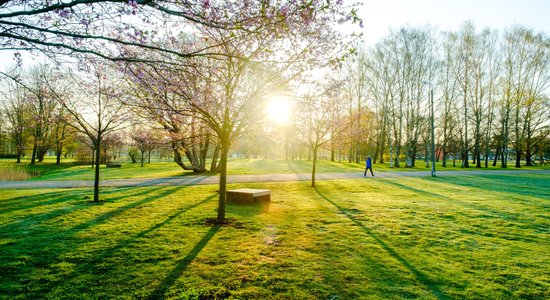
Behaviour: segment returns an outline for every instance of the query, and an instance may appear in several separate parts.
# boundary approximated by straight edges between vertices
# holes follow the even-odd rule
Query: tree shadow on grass
[[[89,193],[89,189],[78,188],[76,189],[66,189],[61,192],[59,191],[43,193],[30,196],[26,195],[7,199],[0,201],[3,207],[0,211],[0,214],[16,212],[22,210],[26,210],[49,205],[76,200],[87,193]],[[102,191],[101,194],[103,196],[117,192],[121,192],[124,189],[131,189],[129,188],[120,188],[118,189],[111,189],[107,191]],[[65,197],[59,197],[61,193]]]
[[[73,194],[66,196],[62,194],[57,201],[60,202],[66,202],[73,205],[69,205],[53,210],[26,215],[24,218],[21,218],[0,227],[0,231],[9,232],[16,232],[22,226],[28,222],[32,222],[34,225],[63,215],[87,208],[89,207],[90,202],[79,200],[73,203],[70,202],[76,200]],[[116,209],[96,218],[90,222],[81,224],[74,227],[73,230],[78,231],[104,220],[111,216],[117,215],[126,210],[141,204],[149,202],[172,193],[177,189],[181,189],[181,187],[175,187],[154,197],[148,197],[140,201],[134,202],[122,207]],[[149,189],[144,189],[133,194],[110,198],[108,202],[113,202],[117,200],[132,197],[143,196],[153,192],[155,190]],[[34,230],[30,230],[27,234],[34,234]],[[101,202],[98,204],[102,204],[105,202]],[[91,204],[95,204],[92,201]]]
[[[431,279],[426,275],[420,271],[414,266],[406,259],[398,253],[388,244],[384,241],[377,235],[359,221],[355,219],[348,209],[342,207],[322,193],[317,187],[315,190],[319,196],[336,207],[339,211],[360,228],[372,238],[390,255],[398,261],[412,273],[421,283],[425,285],[428,290],[438,299],[452,299],[438,288],[438,284]]]
[[[175,267],[166,276],[157,287],[147,298],[152,300],[165,298],[166,294],[183,272],[199,254],[211,239],[212,239],[219,229],[221,225],[214,225],[205,235],[194,247],[188,254],[177,262]]]
[[[468,187],[497,192],[508,193],[523,196],[529,196],[541,198],[550,198],[550,189],[548,189],[548,178],[541,176],[532,176],[525,174],[510,175],[500,174],[489,174],[485,175],[454,177],[444,177],[439,180],[445,183],[459,186]]]
[[[482,212],[484,218],[497,218],[505,220],[516,220],[516,214],[498,210],[494,208],[488,207],[480,203],[475,203],[468,201],[461,200],[460,198],[454,197],[450,197],[440,194],[426,191],[395,182],[395,180],[382,179],[381,181],[390,185],[422,195],[426,196],[440,199],[450,201],[454,204],[469,209]],[[481,189],[480,193],[484,192],[482,187],[472,187]]]
[[[44,287],[40,293],[42,295],[53,289],[57,286],[67,283],[81,275],[84,271],[93,269],[96,265],[101,263],[110,257],[115,256],[115,253],[136,243],[142,238],[169,224],[184,213],[203,204],[207,203],[216,197],[218,194],[214,194],[198,202],[189,205],[179,210],[162,221],[134,235],[120,241],[115,245],[103,250],[95,255],[94,257],[79,266],[69,274],[65,275],[61,279],[51,282],[48,286]]]
[[[430,192],[412,187],[407,185],[401,184],[397,182],[394,180],[384,179],[380,179],[382,182],[395,186],[404,190],[410,191],[421,195],[449,200],[449,197],[436,193]]]
[[[287,161],[287,165],[289,169],[290,170],[294,173],[298,174],[300,172],[294,168],[293,163],[292,165],[288,159]]]
[[[76,233],[80,231],[84,230],[92,226],[100,224],[107,220],[108,220],[138,206],[155,201],[155,200],[163,198],[185,187],[172,187],[170,188],[164,188],[164,190],[157,194],[143,198],[143,199],[138,201],[134,201],[128,204],[107,212],[93,219],[86,222],[80,224],[70,229],[69,229],[72,233]],[[148,194],[155,190],[149,189],[145,189],[144,193],[139,193],[135,195],[130,195],[133,197]],[[127,195],[109,199],[110,202],[120,199],[130,197]],[[158,191],[158,189],[154,191]]]

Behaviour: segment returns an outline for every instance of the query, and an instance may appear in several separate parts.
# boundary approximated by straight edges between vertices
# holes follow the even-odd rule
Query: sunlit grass
[[[46,190],[0,190],[0,273],[0,299],[63,298],[111,298],[188,299],[226,297],[257,299],[409,299],[542,299],[550,297],[550,204],[549,175],[523,175],[450,176],[443,178],[407,178],[321,181],[314,190],[302,182],[239,184],[229,188],[247,187],[272,189],[272,200],[269,206],[229,205],[227,214],[231,224],[217,228],[206,224],[206,219],[215,217],[217,204],[216,186],[117,188],[102,189],[100,205],[89,203],[90,189]]]
[[[5,173],[4,177],[15,178],[2,171],[6,168],[16,170],[21,175],[30,175],[19,179],[6,179],[10,180],[19,180],[31,177],[35,180],[94,180],[94,170],[90,165],[82,166],[74,165],[73,161],[63,162],[60,166],[55,165],[55,160],[50,157],[43,163],[38,163],[34,166],[29,166],[27,160],[18,165],[12,160],[0,159],[0,173]],[[228,163],[228,174],[276,174],[311,173],[312,167],[312,162],[307,160],[277,160],[255,159],[230,159]],[[150,164],[141,165],[122,161],[122,168],[107,168],[101,164],[101,179],[150,178],[158,178],[193,175],[193,171],[185,171],[172,161],[154,161]],[[364,171],[364,162],[357,163],[344,161],[336,162],[322,160],[317,163],[317,173],[358,173]],[[415,168],[390,168],[388,161],[383,164],[378,163],[373,165],[374,172],[394,172],[429,171],[432,167],[426,167],[425,161],[417,160]],[[447,168],[441,167],[441,161],[435,166],[438,171],[449,171],[458,170],[464,171],[485,170],[503,170],[499,166],[479,169],[474,166],[467,168],[461,168],[459,162],[455,168],[450,161]],[[520,169],[550,169],[550,165],[545,166],[523,167]],[[518,170],[511,165],[505,170]]]

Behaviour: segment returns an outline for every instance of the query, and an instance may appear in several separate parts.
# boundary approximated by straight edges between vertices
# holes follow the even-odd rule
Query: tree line
[[[450,163],[467,168],[471,166],[480,167],[496,166],[509,167],[511,158],[515,167],[531,166],[539,159],[543,164],[550,154],[550,39],[544,32],[538,33],[518,25],[511,27],[500,33],[489,29],[478,30],[468,21],[456,32],[438,32],[429,27],[396,29],[370,49],[360,49],[342,65],[338,72],[327,74],[313,104],[296,97],[297,114],[293,125],[282,129],[287,133],[275,135],[274,140],[284,140],[286,157],[312,157],[315,153],[302,150],[304,140],[318,139],[309,150],[321,145],[327,159],[361,163],[370,154],[375,162],[387,162],[396,167],[416,167],[418,157],[426,158],[426,164],[430,155],[431,109],[430,95],[433,95],[436,158],[445,167]],[[330,100],[325,96],[330,92]]]

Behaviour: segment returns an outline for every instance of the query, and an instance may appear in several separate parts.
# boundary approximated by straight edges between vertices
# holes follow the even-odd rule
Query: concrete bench
[[[243,203],[266,202],[270,202],[270,197],[271,191],[269,190],[256,189],[252,189],[242,188],[244,189],[228,190],[226,193],[226,203]]]
[[[110,162],[112,163],[107,163],[106,166],[108,168],[119,168],[121,167],[121,163],[116,163]]]

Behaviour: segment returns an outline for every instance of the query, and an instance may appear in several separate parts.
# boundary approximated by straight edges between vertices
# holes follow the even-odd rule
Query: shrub
[[[141,155],[139,150],[135,148],[130,148],[128,153],[132,161],[132,163],[138,163],[136,162],[141,159],[140,158]]]

